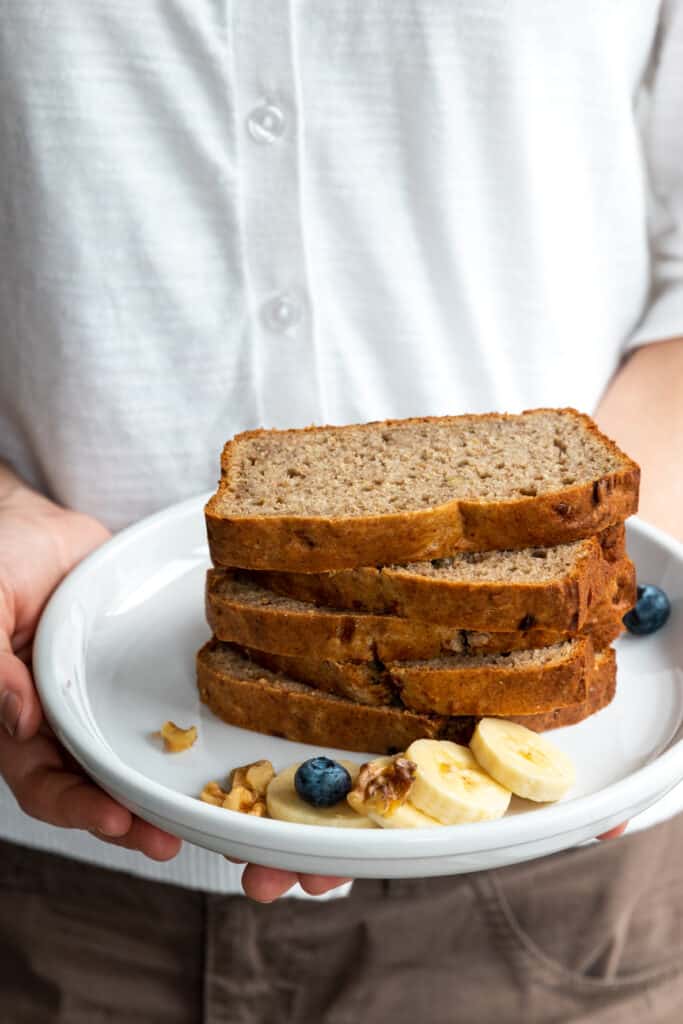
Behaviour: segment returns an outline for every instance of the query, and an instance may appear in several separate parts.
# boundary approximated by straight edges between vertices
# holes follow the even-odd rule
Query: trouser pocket
[[[683,817],[636,835],[479,876],[477,881],[498,948],[514,971],[525,994],[526,1011],[530,1020],[556,1021],[581,1020],[581,1013],[615,1005],[640,1007],[645,994],[661,983],[681,976],[681,1006],[683,1002],[683,859],[680,855],[683,841]]]

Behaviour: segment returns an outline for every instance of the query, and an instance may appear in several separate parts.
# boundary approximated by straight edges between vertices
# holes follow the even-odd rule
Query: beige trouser
[[[349,899],[323,903],[282,900],[270,906],[255,905],[243,897],[205,896],[0,843],[0,1021],[5,1024],[257,1024],[300,1022],[307,1024],[515,1024],[589,1021],[604,1024],[681,1024],[683,1020],[683,817],[648,832],[499,871],[448,878],[400,882],[357,882]]]

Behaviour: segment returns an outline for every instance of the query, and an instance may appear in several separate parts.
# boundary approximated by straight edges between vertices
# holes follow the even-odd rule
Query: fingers
[[[316,875],[303,875],[299,875],[299,880],[302,887],[308,894],[318,896],[342,885],[349,883],[352,880],[348,878]]]
[[[298,875],[294,872],[264,867],[254,864],[248,864],[242,875],[242,886],[246,895],[257,902],[266,903],[272,902],[289,890],[298,880]]]
[[[619,837],[623,834],[628,826],[628,822],[625,822],[602,834],[597,836],[597,840],[607,840]]]
[[[7,734],[19,740],[26,740],[35,735],[42,720],[42,710],[32,677],[26,664],[9,650],[9,641],[5,635],[0,634],[0,722]]]
[[[254,864],[248,864],[242,875],[242,884],[245,894],[257,902],[268,903],[272,902],[284,894],[298,881],[303,889],[310,895],[318,896],[350,881],[351,879],[308,874],[298,874],[294,872],[264,867]]]
[[[9,735],[14,736],[17,730],[22,708],[22,704],[16,693],[11,690],[4,690],[0,695],[0,720],[3,726]]]
[[[55,740],[41,734],[23,743],[17,743],[5,737],[0,738],[0,770],[23,811],[30,816],[47,823],[61,827],[97,830],[108,836],[122,836],[131,828],[131,814],[78,773],[65,767],[65,762]]]
[[[14,655],[27,666],[30,672],[32,669],[32,655],[33,647],[32,643],[28,643],[19,648],[14,650]]]
[[[0,734],[0,771],[25,814],[52,825],[89,831],[98,838],[132,850],[137,850],[156,860],[166,860],[176,855],[182,845],[180,840],[135,817],[70,765],[71,761],[54,739],[41,733],[21,744]]]
[[[110,844],[133,851],[140,852],[151,859],[158,861],[166,861],[171,859],[179,853],[183,842],[177,837],[163,831],[143,820],[133,816],[131,827],[125,836],[115,838],[107,836],[95,830],[91,832],[94,837]]]

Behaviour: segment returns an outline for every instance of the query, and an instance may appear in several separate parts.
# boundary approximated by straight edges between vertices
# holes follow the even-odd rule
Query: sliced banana
[[[496,819],[504,815],[510,801],[511,793],[491,777],[481,768],[468,748],[448,741],[422,739],[413,742],[408,748],[405,756],[417,764],[417,773],[408,799],[418,810],[444,824],[456,824]]]
[[[483,718],[477,725],[470,744],[473,753],[479,763],[494,779],[520,797],[539,802],[558,801],[574,784],[576,779],[574,766],[570,758],[542,736],[516,723],[496,718]]]
[[[330,807],[315,807],[303,800],[295,790],[294,777],[300,763],[296,763],[283,770],[270,782],[266,794],[266,801],[269,816],[276,819],[303,824],[352,828],[372,828],[376,825],[368,818],[358,814],[343,800]],[[350,772],[352,782],[356,780],[360,767],[358,763],[343,760],[339,762]]]
[[[382,814],[372,811],[368,812],[368,818],[383,828],[409,828],[440,827],[440,822],[420,811],[408,801],[388,813]]]

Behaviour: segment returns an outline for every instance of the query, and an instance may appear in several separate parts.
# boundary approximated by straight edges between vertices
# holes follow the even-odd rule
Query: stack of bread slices
[[[637,509],[639,468],[584,415],[567,410],[534,410],[523,414],[431,418],[287,431],[255,431],[236,436],[223,450],[221,483],[205,509],[212,563],[207,577],[206,614],[214,636],[198,653],[198,683],[202,699],[218,716],[235,725],[319,746],[380,753],[399,751],[421,736],[467,742],[479,716],[505,717],[539,731],[579,722],[609,704],[616,689],[616,660],[612,645],[635,598],[635,572],[625,550],[624,520]]]

